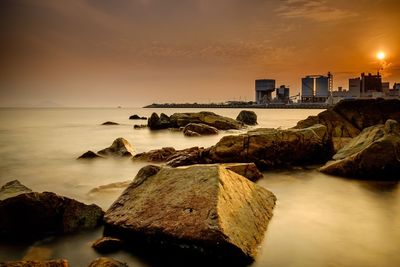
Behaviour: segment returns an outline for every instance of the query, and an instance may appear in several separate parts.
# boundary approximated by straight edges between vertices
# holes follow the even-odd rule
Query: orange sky
[[[309,74],[324,74],[330,70],[334,75],[334,86],[348,87],[348,78],[357,76],[362,72],[375,72],[378,66],[375,56],[380,49],[387,53],[383,80],[400,83],[400,3],[396,0],[336,0],[271,0],[120,0],[116,1],[96,0],[56,1],[48,0],[1,0],[0,5],[0,68],[0,106],[37,105],[49,100],[64,106],[141,106],[155,102],[201,102],[235,100],[254,100],[254,78],[275,78],[278,84],[290,85],[292,95],[299,93],[301,76]]]

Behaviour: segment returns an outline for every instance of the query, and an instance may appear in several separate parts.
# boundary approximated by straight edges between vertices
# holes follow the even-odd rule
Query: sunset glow
[[[386,56],[384,52],[381,51],[377,53],[377,57],[380,61],[381,60],[385,59],[385,55]]]

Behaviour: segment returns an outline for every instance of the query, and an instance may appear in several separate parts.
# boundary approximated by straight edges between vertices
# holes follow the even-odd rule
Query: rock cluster
[[[257,248],[262,240],[269,221],[272,216],[272,212],[276,199],[272,193],[220,165],[197,165],[186,167],[176,168],[149,166],[142,168],[132,183],[113,204],[105,215],[105,235],[119,238],[129,242],[145,241],[157,244],[178,244],[182,247],[209,255],[215,255],[233,260],[248,262],[252,261],[257,253]]]
[[[257,116],[255,112],[253,111],[242,110],[238,115],[236,119],[238,121],[243,123],[247,125],[257,125]]]
[[[319,170],[329,174],[344,176],[381,179],[388,178],[399,178],[400,166],[400,124],[394,120],[387,120],[386,123],[366,128],[333,156],[334,161],[329,162]]]

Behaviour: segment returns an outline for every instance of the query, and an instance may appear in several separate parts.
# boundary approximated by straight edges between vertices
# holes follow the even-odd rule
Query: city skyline
[[[62,106],[141,106],[155,102],[215,102],[238,99],[254,101],[254,79],[275,79],[278,88],[280,84],[289,86],[291,96],[301,91],[301,78],[308,75],[334,73],[334,87],[348,88],[348,79],[358,77],[362,72],[375,74],[381,64],[383,80],[391,83],[400,82],[400,37],[398,16],[400,7],[395,0],[368,1],[362,0],[356,2],[317,0],[256,1],[228,0],[212,1],[205,0],[183,1],[136,0],[106,1],[84,0],[65,3],[43,0],[37,1],[5,1],[1,3],[1,41],[0,106],[24,106],[56,103]],[[381,62],[376,56],[381,51],[387,55]]]

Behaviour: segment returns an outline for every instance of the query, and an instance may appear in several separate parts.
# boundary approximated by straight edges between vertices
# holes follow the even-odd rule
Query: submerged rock
[[[251,262],[257,254],[257,248],[261,243],[275,204],[276,198],[272,193],[220,165],[197,165],[187,167],[173,168],[165,167],[157,170],[155,166],[147,166],[142,169],[131,184],[115,202],[106,213],[104,219],[106,236],[113,236],[133,243],[145,240],[153,244],[161,244],[180,247],[181,250],[189,249],[207,255],[219,258],[224,258],[234,261]]]
[[[102,123],[102,125],[118,125],[120,124],[115,122],[109,121]]]
[[[99,155],[94,152],[89,150],[89,151],[86,152],[77,158],[78,159],[90,159],[99,158],[103,158],[103,157]]]
[[[241,110],[236,119],[238,121],[248,125],[256,125],[257,123],[257,116],[255,112],[253,111]]]
[[[18,180],[14,180],[7,183],[0,188],[0,201],[5,199],[19,195],[25,193],[29,193],[33,191],[29,188],[20,183]]]
[[[135,114],[133,115],[132,115],[128,118],[131,120],[147,120],[147,118],[145,117],[140,117],[139,115]]]
[[[6,199],[0,202],[0,237],[19,239],[29,239],[51,233],[69,233],[85,229],[93,228],[101,224],[102,217],[104,212],[96,205],[87,205],[69,198],[60,196],[50,192],[36,193],[38,192],[31,192],[17,195]]]
[[[214,127],[219,130],[240,129],[244,127],[242,123],[230,118],[218,115],[212,112],[208,112],[202,111],[204,112],[192,113],[176,113],[171,115],[170,119],[171,123],[175,128],[184,127],[191,123],[200,123],[208,125]]]
[[[303,129],[290,129],[286,130],[274,129],[258,129],[249,131],[245,134],[225,136],[215,145],[210,148],[207,157],[212,162],[219,163],[254,162],[260,168],[264,169],[290,165],[297,164],[306,164],[320,162],[328,159],[331,155],[331,144],[327,132],[327,128],[322,125],[316,125]]]
[[[364,129],[361,134],[353,139],[333,156],[334,161],[329,162],[319,170],[322,172],[342,176],[373,178],[381,179],[388,178],[399,178],[400,166],[400,124],[394,120],[389,120],[383,125],[377,125]]]
[[[349,137],[354,138],[365,128],[378,124],[382,124],[389,119],[393,119],[400,122],[400,100],[395,100],[373,99],[364,100],[358,99],[360,100],[349,100],[341,101],[333,107],[325,111],[320,113],[316,116],[311,116],[304,120],[298,122],[295,128],[304,128],[309,127],[315,124],[322,124],[326,126],[330,137]]]
[[[114,259],[110,258],[101,257],[96,259],[89,264],[88,267],[127,267],[129,266],[125,263],[118,261]]]
[[[134,150],[133,148],[127,140],[123,138],[118,138],[116,139],[115,139],[111,146],[102,150],[98,151],[97,153],[102,155],[109,156],[129,157],[133,155],[134,154]]]
[[[93,248],[97,251],[101,253],[110,253],[122,249],[124,245],[124,242],[121,240],[117,238],[111,237],[102,237],[94,242],[92,245]]]
[[[205,124],[199,123],[190,123],[186,125],[183,130],[184,135],[189,136],[193,136],[193,133],[199,136],[204,135],[213,135],[218,134],[218,129],[214,128],[216,127],[209,126]]]
[[[26,261],[14,261],[0,262],[0,267],[68,267],[69,265],[67,260],[42,260],[44,261],[38,260],[30,260]]]
[[[147,128],[147,125],[144,124],[138,125],[135,124],[133,127],[134,129],[138,129]]]

